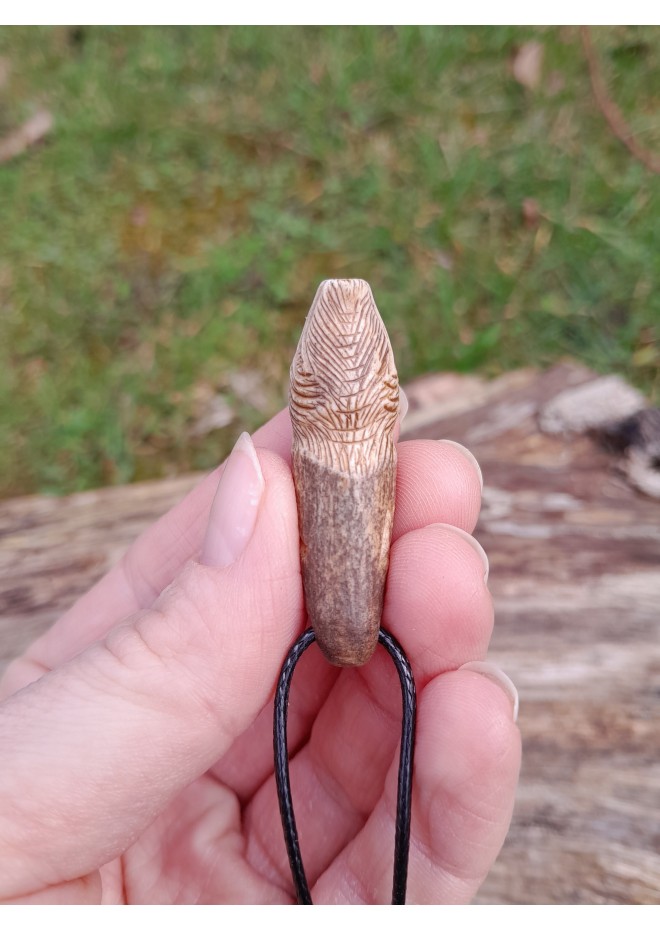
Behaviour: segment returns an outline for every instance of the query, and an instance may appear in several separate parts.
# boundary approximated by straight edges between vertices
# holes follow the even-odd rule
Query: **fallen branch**
[[[660,158],[639,143],[618,106],[610,97],[604,80],[592,42],[589,27],[583,25],[580,29],[582,42],[589,69],[591,85],[597,105],[603,114],[614,135],[624,144],[631,154],[651,171],[660,174]]]
[[[0,165],[22,154],[28,149],[41,141],[53,128],[54,121],[51,113],[46,110],[39,110],[19,127],[0,139]]]

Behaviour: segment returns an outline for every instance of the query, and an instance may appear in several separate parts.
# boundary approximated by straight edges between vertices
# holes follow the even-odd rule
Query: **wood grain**
[[[492,381],[452,374],[432,375],[406,386],[410,407],[402,438],[449,438],[465,443],[479,457],[485,480],[483,512],[476,533],[489,554],[496,621],[490,657],[511,676],[520,690],[520,725],[523,737],[523,766],[511,830],[502,852],[477,897],[479,903],[660,903],[660,503],[643,496],[628,485],[618,459],[584,435],[542,435],[537,422],[547,403],[568,388],[596,380],[593,372],[564,364],[547,372],[517,371]],[[186,477],[77,495],[61,499],[34,497],[0,503],[0,661],[7,662],[114,563],[133,536],[179,500],[200,478]]]
[[[367,282],[358,279],[328,280],[320,285],[308,315],[291,368],[290,409],[293,430],[292,463],[298,505],[302,571],[307,613],[322,652],[331,663],[340,666],[362,665],[372,656],[377,644],[388,565],[395,497],[396,449],[393,434],[399,407],[398,379],[389,339]]]
[[[660,503],[640,495],[627,483],[620,459],[608,453],[588,436],[570,433],[551,436],[540,433],[537,423],[550,401],[566,389],[597,380],[593,372],[564,364],[542,374],[532,371],[517,371],[493,381],[439,374],[405,388],[411,406],[404,438],[451,438],[465,443],[479,459],[485,480],[482,514],[475,534],[488,553],[496,619],[490,658],[508,673],[519,688],[524,759],[512,827],[502,852],[477,897],[479,903],[660,903],[660,588]]]

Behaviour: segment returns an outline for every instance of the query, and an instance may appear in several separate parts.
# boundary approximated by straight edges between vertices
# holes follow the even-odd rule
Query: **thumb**
[[[0,881],[0,896],[13,896],[84,875],[122,853],[179,792],[221,757],[239,733],[247,728],[270,697],[285,651],[303,623],[295,497],[289,469],[277,455],[261,450],[258,455],[246,433],[239,440],[222,475],[211,512],[201,562],[190,562],[152,607],[113,629],[107,637],[0,705],[0,744],[4,748],[0,779],[0,859],[6,867]]]

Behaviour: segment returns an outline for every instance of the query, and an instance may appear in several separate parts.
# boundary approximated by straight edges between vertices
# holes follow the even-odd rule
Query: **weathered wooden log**
[[[301,564],[307,613],[318,643],[327,660],[338,666],[364,665],[377,646],[389,556],[396,484],[396,448],[393,434],[399,410],[399,384],[389,339],[367,282],[357,279],[323,281],[308,314],[291,368],[290,409],[293,431],[292,462],[299,517]]]
[[[480,460],[485,482],[482,514],[475,534],[488,552],[496,621],[489,658],[503,668],[518,686],[523,747],[522,773],[511,829],[502,852],[476,898],[479,903],[660,903],[660,719],[658,686],[660,681],[660,503],[631,488],[620,454],[611,454],[587,434],[562,431],[552,436],[539,431],[538,419],[549,403],[568,390],[598,380],[594,373],[574,365],[560,365],[546,372],[519,370],[493,380],[450,374],[431,375],[405,386],[410,406],[402,431],[402,439],[454,439],[467,445]],[[0,502],[0,667],[11,659],[116,562],[130,541],[199,482],[199,474],[58,498],[32,497]]]

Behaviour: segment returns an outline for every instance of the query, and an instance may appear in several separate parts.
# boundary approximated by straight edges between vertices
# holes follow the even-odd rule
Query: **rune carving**
[[[367,282],[357,279],[323,281],[319,288],[307,318],[291,368],[290,407],[295,445],[310,457],[338,471],[355,476],[366,475],[392,461],[394,450],[392,433],[398,414],[398,379],[388,335]]]

